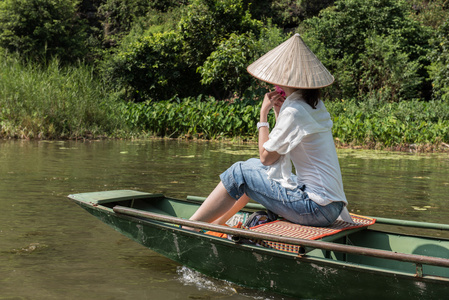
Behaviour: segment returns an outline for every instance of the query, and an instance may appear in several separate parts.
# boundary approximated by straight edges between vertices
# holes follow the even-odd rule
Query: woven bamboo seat
[[[251,230],[263,233],[273,234],[282,236],[298,238],[302,239],[315,240],[321,239],[327,241],[331,241],[358,230],[361,230],[375,223],[375,219],[363,216],[351,214],[354,223],[352,224],[344,221],[338,220],[328,227],[317,227],[301,225],[282,220],[267,223],[250,228]],[[258,244],[267,247],[287,252],[298,253],[300,246],[292,245],[269,241],[258,241]]]

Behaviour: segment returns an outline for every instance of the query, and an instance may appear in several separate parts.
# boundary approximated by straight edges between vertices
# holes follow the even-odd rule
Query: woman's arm
[[[268,114],[271,109],[274,108],[275,114],[276,119],[277,119],[280,109],[284,100],[277,92],[270,92],[265,95],[260,112],[260,122],[268,122]],[[258,140],[260,160],[265,165],[270,165],[274,163],[279,159],[280,155],[276,152],[270,152],[265,149],[263,145],[269,138],[269,127],[260,127]]]

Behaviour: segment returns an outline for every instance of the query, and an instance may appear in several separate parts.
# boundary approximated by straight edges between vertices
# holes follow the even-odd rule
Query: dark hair
[[[319,89],[301,89],[301,93],[304,100],[314,109],[316,109],[316,105],[318,104],[318,101],[321,96],[321,90]]]

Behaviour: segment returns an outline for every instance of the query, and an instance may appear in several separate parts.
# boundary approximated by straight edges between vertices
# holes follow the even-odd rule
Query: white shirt
[[[302,99],[300,91],[296,91],[286,99],[282,107],[275,126],[269,135],[269,139],[263,146],[269,152],[275,151],[281,155],[278,161],[271,165],[268,171],[268,177],[281,183],[283,187],[290,189],[305,185],[310,199],[323,206],[332,202],[341,201],[347,204],[346,196],[344,192],[340,167],[331,130],[333,123],[321,99],[314,109]],[[345,208],[345,220],[350,220],[347,210]],[[292,165],[292,161],[296,171],[296,177],[292,172]]]

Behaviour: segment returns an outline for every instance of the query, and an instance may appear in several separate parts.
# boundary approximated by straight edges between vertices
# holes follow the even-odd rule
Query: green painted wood
[[[376,217],[372,217],[375,218],[377,223],[383,224],[394,225],[409,227],[424,228],[428,229],[449,230],[449,224],[432,223],[428,222],[421,222],[405,220],[386,218]]]
[[[67,196],[70,198],[77,201],[88,202],[96,204],[103,204],[107,203],[127,200],[147,198],[159,198],[165,196],[162,194],[154,194],[148,193],[132,190],[114,190],[112,191],[107,191],[84,193],[74,194]]]

